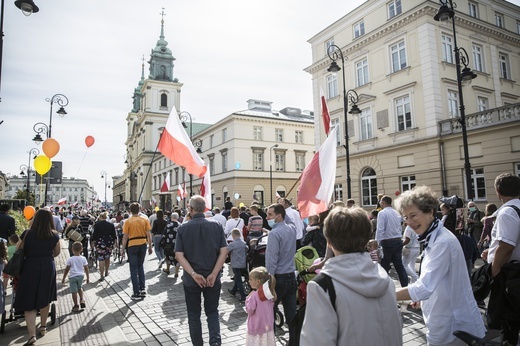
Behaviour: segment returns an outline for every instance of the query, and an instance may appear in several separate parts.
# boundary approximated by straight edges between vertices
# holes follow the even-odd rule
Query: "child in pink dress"
[[[256,267],[249,274],[249,282],[252,289],[253,289],[246,299],[245,306],[248,315],[247,324],[246,346],[275,346],[274,323],[274,301],[276,300],[275,285],[276,282],[274,277],[268,273],[266,267]]]

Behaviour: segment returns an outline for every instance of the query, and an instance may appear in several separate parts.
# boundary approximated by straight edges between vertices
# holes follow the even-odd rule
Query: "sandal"
[[[72,311],[73,312],[79,312],[79,310],[80,310],[78,305],[74,305]]]
[[[47,328],[43,326],[41,327],[39,327],[38,330],[39,333],[42,337],[46,335]]]
[[[80,306],[83,310],[86,306],[85,301],[83,300],[81,300],[80,302]]]
[[[27,342],[22,346],[25,346],[34,345],[36,342],[36,336],[31,336]]]
[[[171,272],[167,269],[163,269],[163,272],[169,275],[170,273]]]

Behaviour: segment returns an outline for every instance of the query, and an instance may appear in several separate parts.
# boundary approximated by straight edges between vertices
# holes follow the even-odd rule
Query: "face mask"
[[[472,212],[476,211],[476,207],[471,207],[470,206],[469,211]]]
[[[276,221],[273,219],[269,219],[271,220],[267,220],[268,224],[271,228],[276,224]]]

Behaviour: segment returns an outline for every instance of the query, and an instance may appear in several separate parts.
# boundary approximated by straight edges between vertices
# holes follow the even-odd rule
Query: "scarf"
[[[419,243],[423,245],[423,251],[421,256],[419,270],[418,275],[420,276],[421,272],[423,259],[424,259],[425,251],[428,246],[429,241],[431,237],[432,233],[437,227],[439,223],[439,219],[435,218],[434,220],[426,232],[425,231],[422,235],[418,236],[418,239]]]

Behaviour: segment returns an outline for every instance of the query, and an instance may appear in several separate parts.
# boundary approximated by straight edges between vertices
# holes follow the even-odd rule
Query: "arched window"
[[[160,107],[165,107],[166,109],[168,105],[167,100],[168,102],[168,97],[166,93],[162,93],[164,94],[161,94],[161,98]]]
[[[377,205],[377,180],[375,170],[369,167],[362,172],[361,180],[362,186],[362,206],[373,206]]]

